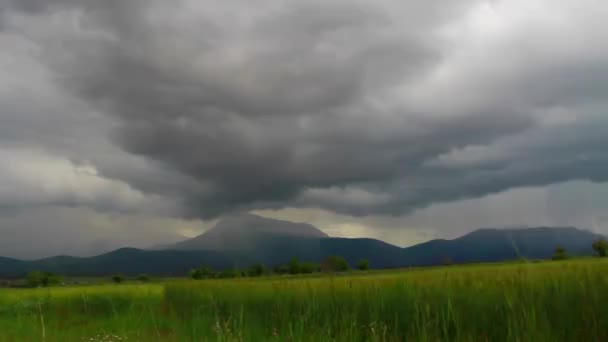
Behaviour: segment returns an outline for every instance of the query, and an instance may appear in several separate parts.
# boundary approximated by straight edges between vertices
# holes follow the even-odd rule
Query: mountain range
[[[67,256],[60,256],[30,261],[0,257],[0,278],[21,277],[33,270],[44,270],[72,276],[99,276],[119,273],[129,275],[144,273],[160,276],[184,276],[192,268],[207,265],[216,269],[242,268],[258,262],[271,266],[285,263],[294,257],[304,261],[318,262],[331,255],[338,255],[346,258],[353,266],[359,259],[368,259],[373,268],[389,268],[438,265],[448,262],[455,263],[494,262],[512,260],[517,258],[542,259],[550,258],[557,246],[563,246],[571,255],[590,255],[594,252],[591,247],[592,242],[604,236],[572,227],[540,227],[520,229],[481,229],[452,240],[434,240],[406,248],[401,248],[379,240],[363,238],[331,238],[312,225],[270,219],[248,214],[237,214],[222,219],[212,228],[199,236],[175,244],[148,250],[131,248],[124,248],[96,256],[83,258]]]

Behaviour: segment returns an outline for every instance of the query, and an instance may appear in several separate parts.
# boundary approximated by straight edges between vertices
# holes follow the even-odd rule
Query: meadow
[[[356,272],[334,275],[203,280],[171,280],[146,284],[135,283],[29,289],[0,289],[0,341],[604,341],[608,340],[608,261],[599,258],[577,260],[456,266],[405,270]]]

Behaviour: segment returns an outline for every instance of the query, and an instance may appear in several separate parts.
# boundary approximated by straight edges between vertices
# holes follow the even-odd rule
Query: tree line
[[[45,287],[61,285],[66,285],[63,276],[52,272],[41,271],[35,270],[28,273],[25,279],[24,286],[27,287]],[[127,280],[126,276],[118,274],[110,276],[109,280],[114,283],[119,284]],[[134,279],[140,282],[147,282],[151,280],[150,276],[146,274],[140,274],[133,278]],[[68,284],[76,285],[80,283],[77,282],[72,282]]]
[[[302,262],[297,258],[293,258],[287,263],[277,265],[271,268],[261,263],[254,264],[245,269],[236,268],[217,271],[208,266],[205,266],[191,270],[190,275],[192,279],[227,278],[248,277],[256,277],[274,275],[289,275],[310,274],[324,272],[329,273],[350,271],[351,267],[347,260],[339,256],[329,256],[322,263],[306,262]],[[369,260],[365,259],[361,259],[356,265],[356,269],[363,271],[371,269]]]
[[[608,241],[605,239],[598,239],[592,243],[592,249],[596,252],[597,256],[602,257],[606,257],[608,254]],[[558,246],[555,250],[551,260],[564,260],[570,257],[566,249],[562,246]]]

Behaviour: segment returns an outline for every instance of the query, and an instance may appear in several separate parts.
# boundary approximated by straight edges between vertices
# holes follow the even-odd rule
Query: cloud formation
[[[103,183],[103,206],[117,209],[134,205],[132,196],[161,199],[171,215],[208,219],[235,210],[278,209],[290,207],[317,208],[354,216],[407,214],[430,205],[479,197],[523,187],[542,186],[576,180],[608,182],[608,100],[608,41],[602,36],[608,29],[608,6],[593,0],[544,0],[374,1],[232,1],[228,2],[137,0],[0,0],[0,49],[4,51],[0,58],[0,149],[37,148],[61,156],[70,163],[91,165]],[[83,180],[68,197],[77,205],[97,207],[90,197],[77,196],[91,185]],[[27,189],[41,180],[31,179],[19,188]]]

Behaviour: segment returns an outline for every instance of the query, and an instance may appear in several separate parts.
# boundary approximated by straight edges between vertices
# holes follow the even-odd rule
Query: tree
[[[301,273],[301,265],[298,259],[294,257],[291,260],[288,264],[287,266],[289,274],[293,274],[292,275]]]
[[[45,274],[41,271],[32,271],[27,275],[26,280],[26,284],[31,287],[38,287],[42,286],[42,280]]]
[[[286,274],[290,271],[289,270],[287,266],[288,265],[278,265],[273,268],[274,273],[281,275],[284,274]]]
[[[358,269],[362,271],[369,270],[370,268],[370,264],[369,260],[366,259],[362,259],[358,262],[357,267]]]
[[[207,266],[204,266],[200,268],[199,269],[203,278],[211,278],[213,277],[215,273],[213,269],[212,268]]]
[[[257,263],[255,264],[250,266],[248,270],[247,275],[251,277],[257,277],[261,276],[266,273],[266,268],[263,264],[259,263]]]
[[[119,284],[123,282],[124,281],[124,277],[121,275],[120,275],[116,274],[118,275],[113,275],[111,278],[114,283]]]
[[[595,251],[600,257],[606,257],[608,254],[608,241],[605,241],[607,240],[603,238],[593,242],[592,247]]]
[[[322,267],[323,271],[328,272],[341,272],[346,271],[350,269],[350,267],[347,261],[347,260],[342,257],[338,256],[328,256],[324,261],[322,265]]]
[[[316,263],[309,262],[305,262],[300,264],[300,273],[305,274],[309,274],[314,273],[320,271],[320,265]]]
[[[236,269],[230,269],[224,270],[218,273],[217,276],[220,278],[234,278],[238,277],[242,274],[241,271],[235,268]]]
[[[59,284],[63,281],[63,277],[59,275],[49,272],[37,271],[33,271],[28,274],[26,278],[26,282],[27,286],[34,287],[46,287],[55,285]]]
[[[203,278],[201,271],[197,268],[198,269],[192,269],[190,272],[190,277],[195,280],[199,280]]]
[[[567,252],[565,248],[561,246],[558,246],[556,249],[554,254],[552,258],[554,260],[564,260],[568,258],[568,256]]]
[[[151,279],[150,278],[147,274],[141,274],[137,276],[137,279],[141,282],[147,282]]]
[[[207,266],[202,266],[204,267],[197,268],[190,271],[190,274],[191,278],[197,280],[210,278],[214,277],[215,273],[212,268],[211,268]]]

